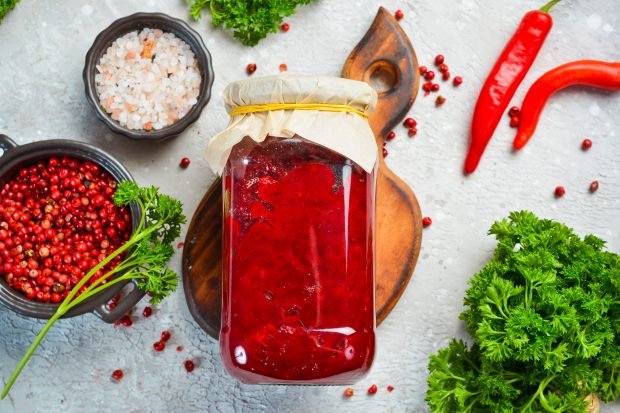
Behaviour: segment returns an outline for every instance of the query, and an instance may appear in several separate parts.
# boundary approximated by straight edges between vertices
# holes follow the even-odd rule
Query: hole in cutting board
[[[376,90],[379,95],[385,95],[390,93],[398,86],[399,80],[399,74],[396,67],[391,62],[384,60],[380,60],[372,63],[367,70],[365,74],[365,81],[371,85]]]

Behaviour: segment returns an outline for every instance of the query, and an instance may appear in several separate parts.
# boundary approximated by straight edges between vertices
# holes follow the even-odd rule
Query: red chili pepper
[[[523,103],[520,116],[520,125],[515,139],[513,143],[514,148],[518,150],[524,147],[534,133],[540,116],[548,99],[556,92],[567,87],[575,85],[582,85],[614,91],[620,91],[620,62],[607,62],[588,60],[569,62],[547,72],[532,85],[527,94]]]
[[[531,66],[552,27],[552,19],[548,12],[559,0],[552,0],[540,9],[528,12],[523,18],[520,25],[506,46],[486,80],[476,104],[472,125],[470,145],[464,168],[466,173],[473,173],[477,167],[483,153],[512,97]]]

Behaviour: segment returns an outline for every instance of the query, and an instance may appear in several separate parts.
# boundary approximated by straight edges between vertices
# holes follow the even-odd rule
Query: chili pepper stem
[[[551,8],[556,4],[560,2],[562,0],[552,0],[550,1],[539,9],[539,11],[546,13],[549,13]]]

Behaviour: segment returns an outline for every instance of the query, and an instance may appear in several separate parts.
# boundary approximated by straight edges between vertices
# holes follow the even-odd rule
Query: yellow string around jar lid
[[[267,104],[247,105],[237,107],[231,110],[230,115],[234,116],[252,113],[283,110],[297,110],[320,111],[354,113],[364,118],[368,118],[368,115],[365,111],[354,108],[348,105],[312,103],[271,103]]]

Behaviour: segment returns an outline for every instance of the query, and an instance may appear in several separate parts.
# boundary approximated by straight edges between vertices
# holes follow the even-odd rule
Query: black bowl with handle
[[[2,153],[0,157],[0,187],[4,186],[15,174],[21,168],[49,158],[67,156],[78,159],[91,161],[106,171],[118,182],[127,180],[133,181],[131,174],[122,164],[107,153],[92,145],[77,141],[59,139],[40,141],[22,145],[18,145],[6,135],[0,134],[0,148]],[[92,312],[108,323],[112,323],[118,320],[144,297],[145,293],[138,288],[137,284],[130,280],[113,285],[81,303],[66,314],[65,318]],[[41,303],[27,298],[19,292],[8,285],[4,278],[0,276],[0,304],[22,315],[40,319],[49,319],[55,312],[59,304]],[[132,232],[135,232],[140,221],[141,213],[139,206],[133,203],[129,205],[132,224]],[[119,302],[114,309],[107,308],[107,303],[127,286],[133,287]]]

